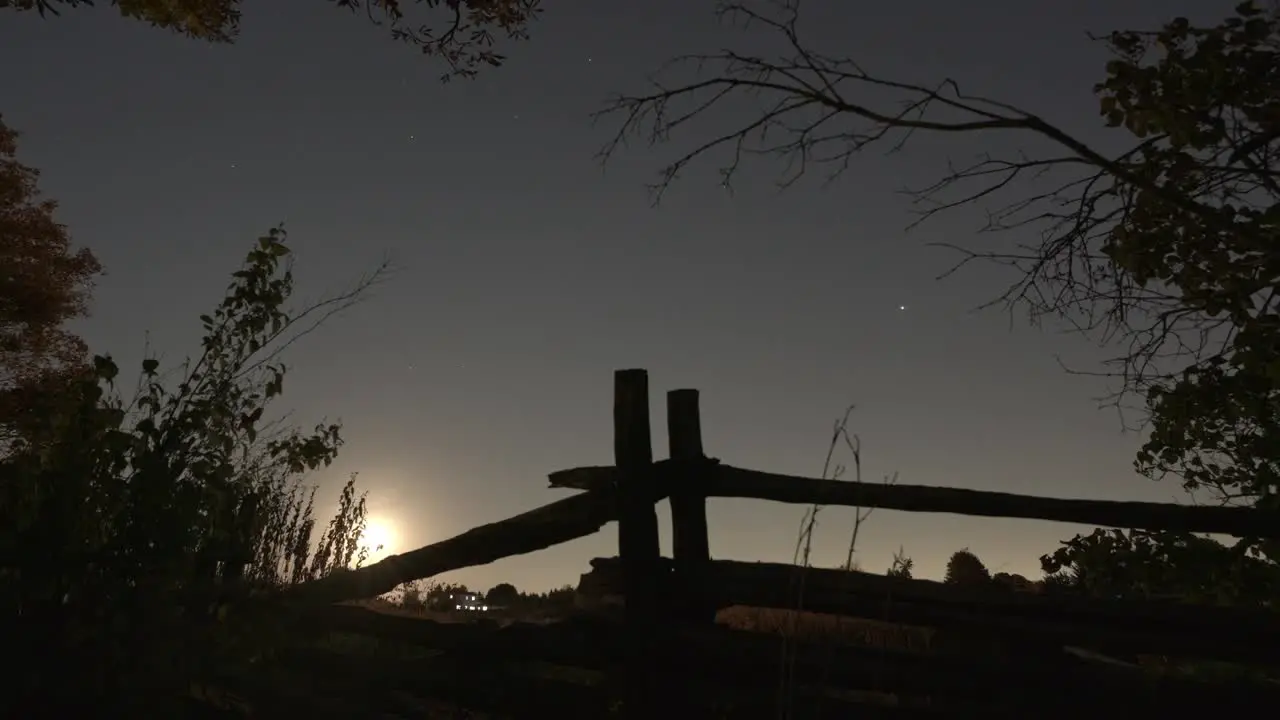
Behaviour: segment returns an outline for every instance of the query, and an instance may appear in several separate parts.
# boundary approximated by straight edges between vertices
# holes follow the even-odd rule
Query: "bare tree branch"
[[[1105,343],[1120,342],[1121,353],[1106,365],[1121,387],[1111,401],[1173,378],[1185,365],[1223,354],[1232,340],[1232,321],[1213,311],[1211,304],[1173,289],[1165,279],[1138,277],[1118,265],[1112,251],[1116,231],[1155,203],[1211,233],[1257,234],[1248,240],[1262,246],[1275,240],[1271,228],[1242,225],[1221,210],[1224,200],[1267,193],[1275,184],[1276,137],[1243,129],[1228,147],[1208,150],[1194,159],[1203,171],[1199,185],[1180,185],[1153,171],[1153,160],[1183,140],[1166,131],[1140,132],[1138,141],[1121,153],[1107,155],[1035,113],[1013,104],[965,93],[953,78],[928,86],[869,74],[853,59],[826,55],[808,47],[800,36],[798,0],[721,3],[718,14],[746,28],[761,28],[785,40],[785,51],[771,58],[729,50],[678,57],[650,80],[648,92],[615,96],[595,117],[613,123],[616,129],[599,154],[605,162],[636,137],[651,145],[674,143],[677,131],[729,104],[750,102],[756,111],[724,122],[727,128],[689,145],[661,169],[659,181],[650,187],[654,203],[694,162],[718,160],[722,182],[728,189],[747,159],[764,156],[786,163],[777,183],[784,188],[817,169],[828,183],[844,174],[857,154],[876,147],[891,153],[900,149],[918,132],[964,135],[998,132],[1036,142],[1049,150],[1033,156],[998,157],[986,155],[967,165],[950,165],[933,184],[904,190],[917,210],[913,226],[960,207],[994,202],[978,234],[1010,233],[1033,238],[1001,251],[941,244],[961,257],[943,278],[978,259],[1018,270],[1017,280],[983,307],[998,305],[1025,310],[1033,324],[1050,315]],[[1048,182],[1048,189],[1027,193],[1027,188]]]

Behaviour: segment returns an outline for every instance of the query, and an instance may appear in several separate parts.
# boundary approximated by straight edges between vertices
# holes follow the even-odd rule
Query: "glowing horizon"
[[[380,516],[374,516],[366,519],[365,527],[359,538],[359,546],[368,550],[367,560],[371,561],[388,556],[396,552],[396,545],[399,538],[395,523],[387,518]]]

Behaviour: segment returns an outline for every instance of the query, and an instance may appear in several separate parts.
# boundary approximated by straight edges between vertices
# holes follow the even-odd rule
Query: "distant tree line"
[[[454,609],[458,595],[475,593],[480,600],[493,607],[518,612],[533,612],[567,610],[573,608],[576,589],[569,584],[543,592],[522,592],[510,583],[498,583],[485,592],[472,591],[466,584],[418,582],[405,583],[389,600],[408,610],[445,612]]]

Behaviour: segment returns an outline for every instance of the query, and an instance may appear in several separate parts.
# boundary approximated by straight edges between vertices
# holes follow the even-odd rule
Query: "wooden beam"
[[[615,373],[614,430],[615,463],[621,472],[618,478],[618,546],[624,577],[623,587],[627,600],[624,609],[628,639],[626,661],[619,669],[618,681],[624,689],[622,715],[629,720],[646,720],[658,716],[663,705],[659,698],[663,695],[654,657],[641,642],[659,626],[660,598],[657,576],[660,558],[660,548],[656,512],[646,489],[654,478],[649,471],[652,461],[648,376],[644,369],[620,370]]]
[[[972,516],[1035,519],[1107,527],[1223,534],[1235,536],[1280,539],[1280,513],[1239,507],[1211,507],[1142,502],[1068,499],[930,486],[864,483],[775,474],[718,464],[707,471],[704,489],[708,497],[749,498],[794,504],[814,504],[878,508],[914,512],[947,513]],[[550,476],[552,486],[587,490],[610,485],[618,472],[612,467],[585,467],[556,472]],[[673,461],[661,461],[652,468],[660,486],[653,491],[662,495],[670,491],[670,482],[663,479]]]
[[[436,700],[444,700],[471,711],[500,716],[605,717],[609,714],[609,689],[551,675],[533,663],[506,663],[502,657],[489,657],[487,662],[456,663],[447,656],[410,660],[373,654],[362,656],[333,651],[304,649],[281,652],[270,663],[270,672],[261,668],[242,676],[256,687],[258,695],[271,698],[301,688],[309,690],[301,699],[322,698],[320,718],[376,718],[382,712],[399,717],[455,717],[455,713],[432,706]],[[289,706],[274,706],[270,717],[288,717]],[[272,683],[281,683],[282,674],[286,679],[283,687],[272,687]]]
[[[1180,532],[1222,533],[1244,537],[1280,537],[1280,515],[1246,508],[1192,506],[1161,503],[1050,498],[998,492],[923,486],[844,482],[836,480],[811,479],[747,470],[721,465],[709,477],[707,495],[721,497],[749,497],[788,503],[875,507],[903,511],[942,512],[976,516],[1035,519],[1123,528],[1139,528]]]
[[[310,604],[330,604],[350,600],[369,598],[389,592],[404,582],[430,577],[456,569],[486,564],[502,558],[536,551],[592,534],[617,517],[617,493],[609,489],[575,495],[507,519],[478,527],[446,540],[385,559],[360,569],[339,572],[286,590],[282,595],[286,601]]]
[[[649,471],[652,461],[648,376],[644,369],[617,370],[615,378],[614,421],[614,443],[615,465],[622,470],[617,477],[621,507],[619,511],[619,554],[627,563],[634,563],[635,568],[644,578],[636,577],[636,581],[647,587],[649,567],[661,556],[656,512],[645,488],[652,484],[653,476]]]
[[[714,626],[680,628],[644,639],[671,660],[663,670],[693,678],[695,684],[774,691],[783,666],[791,666],[800,682],[833,689],[889,692],[901,697],[931,697],[934,708],[977,711],[993,701],[1024,707],[1051,707],[1058,717],[1083,717],[1103,711],[1126,716],[1153,716],[1195,709],[1197,713],[1231,709],[1228,715],[1280,703],[1280,688],[1250,683],[1228,685],[1168,677],[1153,677],[1145,670],[1107,666],[1060,653],[1006,658],[943,654],[790,639],[787,654],[780,653],[778,636]],[[484,668],[489,672],[533,661],[590,670],[607,669],[619,661],[628,640],[622,624],[576,617],[551,624],[439,623],[430,620],[384,614],[353,606],[329,606],[306,611],[316,630],[338,630],[361,633],[443,651],[422,672],[435,674],[442,668]]]
[[[696,464],[688,464],[689,469],[694,470],[673,481],[678,484],[671,488],[671,505],[673,537],[673,555],[678,565],[687,561],[693,567],[709,560],[708,534],[705,512],[705,497],[702,493]],[[670,454],[673,459],[697,461],[703,459],[698,390],[673,390],[667,394],[667,419]]]
[[[555,489],[566,489],[585,490],[602,489],[613,485],[619,476],[615,466],[583,466],[553,472],[548,475],[549,487]]]
[[[1201,606],[1154,601],[1118,601],[1033,595],[995,586],[988,588],[952,586],[930,581],[901,579],[855,571],[795,567],[783,564],[712,561],[705,577],[707,591],[718,607],[738,605],[785,609],[797,607],[793,590],[803,574],[803,610],[938,628],[977,628],[984,632],[1062,646],[1074,645],[1112,652],[1179,655],[1280,665],[1280,613],[1250,609]],[[607,589],[619,587],[621,576],[616,559],[593,559],[594,585]]]
[[[1238,712],[1280,701],[1280,688],[1256,683],[1240,683],[1232,686],[1167,677],[1154,677],[1146,670],[1115,667],[1087,661],[1063,653],[1013,656],[1008,658],[912,653],[890,648],[858,647],[831,641],[806,642],[789,637],[786,652],[780,652],[780,639],[775,635],[713,627],[681,629],[672,639],[680,648],[673,670],[694,673],[701,681],[727,680],[741,687],[770,688],[776,692],[777,681],[789,666],[797,684],[810,684],[845,690],[872,690],[894,694],[901,700],[929,697],[934,711],[953,710],[972,717],[993,717],[985,712],[1020,707],[1014,717],[1086,717],[1104,714],[1108,717],[1151,717],[1195,711],[1220,713],[1226,701]]]
[[[672,480],[670,503],[673,536],[672,553],[675,563],[676,582],[672,599],[679,620],[694,624],[709,624],[714,622],[715,608],[707,603],[701,585],[706,565],[710,559],[705,497],[702,493],[701,467],[695,462],[678,467],[686,470]],[[667,423],[670,456],[674,459],[698,461],[704,458],[702,441],[698,391],[693,389],[671,390],[667,395]]]
[[[290,614],[290,619],[297,622],[299,629],[304,629],[309,633],[338,632],[359,634],[442,651],[451,651],[482,644],[485,639],[500,629],[498,623],[488,620],[473,622],[440,622],[424,617],[414,617],[381,612],[358,605],[338,604],[300,607]]]

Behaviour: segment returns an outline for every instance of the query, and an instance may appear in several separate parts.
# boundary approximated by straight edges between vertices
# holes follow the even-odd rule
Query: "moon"
[[[395,524],[385,517],[370,517],[366,521],[364,530],[360,536],[359,545],[367,549],[370,558],[386,556],[394,553],[398,539]]]

